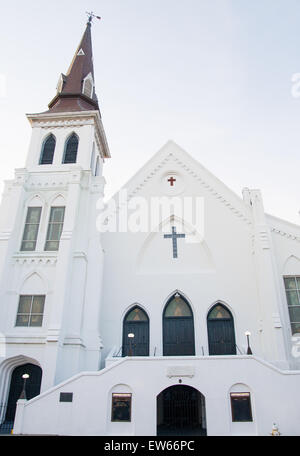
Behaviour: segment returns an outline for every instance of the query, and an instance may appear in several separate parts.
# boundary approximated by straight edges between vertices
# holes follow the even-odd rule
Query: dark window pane
[[[235,422],[246,422],[253,421],[252,416],[250,396],[250,393],[231,393],[231,399],[232,417],[232,421]]]
[[[293,291],[286,291],[288,303],[289,306],[295,306],[300,305],[298,294],[297,290]]]
[[[41,207],[29,207],[27,212],[26,223],[33,224],[39,224],[40,220],[41,211]]]
[[[17,315],[16,324],[16,326],[28,326],[29,319],[29,315]]]
[[[42,150],[40,162],[40,164],[52,164],[54,155],[55,146],[56,142],[55,137],[51,134],[47,139],[44,144]]]
[[[78,146],[78,139],[77,135],[73,134],[72,134],[70,138],[67,141],[65,149],[65,153],[63,163],[67,164],[70,163],[76,163]]]
[[[289,307],[289,311],[290,321],[295,323],[299,322],[300,324],[300,306],[291,306],[293,307]]]
[[[64,219],[64,212],[65,208],[63,207],[52,207],[50,218],[50,220],[51,222],[62,223]]]
[[[32,296],[28,296],[22,295],[24,296],[20,296],[19,306],[18,311],[18,313],[24,314],[25,313],[30,313],[31,308]]]
[[[123,393],[119,393],[121,394],[113,394],[112,397],[112,415],[111,420],[114,421],[131,421],[131,394]]]
[[[38,225],[34,224],[27,224],[25,225],[24,234],[24,240],[31,241],[35,241],[37,237],[37,235]]]
[[[36,242],[34,241],[35,242],[28,241],[24,241],[23,243],[22,241],[21,247],[21,251],[34,251],[36,246]]]
[[[65,211],[65,207],[52,207],[51,210],[49,221],[45,246],[45,251],[57,251],[59,247],[59,243],[61,235],[63,228],[64,215]]]
[[[292,331],[292,335],[296,334],[300,334],[300,323],[292,323],[291,326]]]
[[[45,296],[41,295],[42,296],[33,296],[32,309],[32,313],[35,314],[42,314],[44,310],[44,308]]]
[[[43,315],[31,315],[30,320],[29,326],[42,326]]]
[[[48,240],[59,240],[62,230],[62,225],[59,223],[52,223],[49,225],[48,236]]]
[[[22,242],[21,247],[21,251],[30,251],[35,250],[38,233],[41,213],[42,207],[29,207],[27,211],[26,221],[25,224]]]
[[[295,289],[296,287],[296,282],[295,277],[286,277],[288,278],[284,278],[285,285],[286,289]]]
[[[59,241],[47,241],[45,245],[45,251],[58,251],[59,247]]]

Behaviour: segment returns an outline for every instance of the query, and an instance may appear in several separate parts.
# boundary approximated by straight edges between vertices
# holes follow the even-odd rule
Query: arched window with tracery
[[[64,154],[63,161],[64,164],[69,164],[76,163],[77,158],[77,154],[79,141],[78,137],[74,132],[66,141]]]
[[[42,148],[39,165],[53,164],[54,153],[56,142],[55,136],[51,133],[45,140],[43,143]]]

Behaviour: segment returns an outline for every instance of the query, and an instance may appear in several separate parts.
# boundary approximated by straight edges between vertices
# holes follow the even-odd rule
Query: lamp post
[[[252,355],[252,351],[250,347],[249,336],[250,338],[251,334],[249,331],[246,331],[245,334],[247,338],[247,346],[248,344],[247,351],[247,355]]]
[[[132,354],[132,341],[135,336],[133,333],[129,333],[128,335],[129,341],[129,356],[132,356],[133,352]]]
[[[28,399],[26,397],[26,382],[29,377],[29,374],[26,374],[26,373],[22,375],[23,380],[24,380],[23,384],[23,388],[20,396],[19,399],[24,399],[24,400]]]

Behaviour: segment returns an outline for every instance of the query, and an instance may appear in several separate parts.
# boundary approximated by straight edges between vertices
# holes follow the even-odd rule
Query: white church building
[[[270,435],[275,426],[282,435],[300,435],[300,226],[265,213],[261,190],[244,188],[240,197],[171,140],[155,154],[110,201],[104,204],[105,162],[110,155],[95,91],[90,19],[67,73],[60,76],[56,95],[45,112],[26,115],[33,129],[25,167],[16,170],[14,179],[5,182],[0,215],[0,433],[52,435],[153,436],[188,436]]]

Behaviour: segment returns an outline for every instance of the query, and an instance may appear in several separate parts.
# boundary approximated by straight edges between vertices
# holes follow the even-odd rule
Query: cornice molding
[[[300,236],[295,235],[282,230],[274,227],[270,227],[272,233],[273,232],[278,235],[280,235],[290,240],[293,240],[297,242],[300,242]]]
[[[28,114],[26,115],[31,124],[32,128],[54,129],[57,128],[70,128],[74,127],[79,128],[86,125],[91,125],[95,126],[95,139],[102,158],[110,158],[110,154],[108,145],[100,114],[99,111],[78,111],[80,112],[52,113],[47,113]]]
[[[53,254],[33,253],[30,254],[26,253],[16,253],[12,256],[13,264],[26,265],[36,265],[34,266],[43,265],[55,265],[57,262],[57,254]]]
[[[167,156],[156,165],[146,176],[140,184],[136,185],[134,189],[129,193],[128,197],[127,202],[143,188],[148,182],[152,180],[159,170],[165,165],[172,161],[186,171],[190,175],[200,183],[204,189],[212,195],[216,199],[225,206],[237,217],[248,225],[253,225],[252,221],[243,213],[234,206],[211,185],[202,178],[199,173],[198,173],[181,160],[171,151]]]

